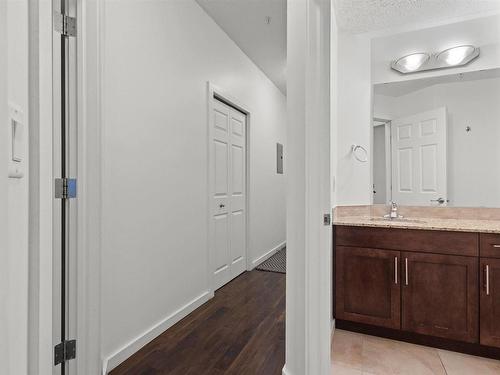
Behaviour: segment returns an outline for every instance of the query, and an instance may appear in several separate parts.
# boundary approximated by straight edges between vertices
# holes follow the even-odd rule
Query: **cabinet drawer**
[[[480,233],[480,249],[481,257],[500,258],[500,234],[490,234]]]
[[[394,250],[415,251],[450,255],[479,256],[479,237],[477,233],[455,232],[390,228],[363,227],[347,226],[336,226],[335,233],[335,245],[346,246],[376,248]]]

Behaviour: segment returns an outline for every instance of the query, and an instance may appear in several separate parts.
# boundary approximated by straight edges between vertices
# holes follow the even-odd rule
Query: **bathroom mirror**
[[[431,78],[415,79],[392,83],[373,85],[373,121],[372,126],[373,154],[371,160],[373,183],[373,202],[383,204],[392,201],[405,205],[477,207],[500,207],[500,68],[458,74],[435,76]]]

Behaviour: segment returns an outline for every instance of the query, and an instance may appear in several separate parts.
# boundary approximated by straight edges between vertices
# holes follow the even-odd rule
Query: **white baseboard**
[[[108,371],[108,358],[104,359],[102,364],[101,375],[107,375]],[[110,372],[112,370],[110,369],[109,369]]]
[[[213,292],[208,291],[192,300],[169,316],[150,328],[108,357],[103,360],[103,375],[107,375],[112,370],[148,343],[179,321],[206,302],[214,296]]]
[[[252,261],[252,269],[259,265],[259,264],[263,262],[269,258],[283,248],[286,244],[285,240],[284,242],[283,242],[279,244],[275,247],[267,252],[263,255]]]

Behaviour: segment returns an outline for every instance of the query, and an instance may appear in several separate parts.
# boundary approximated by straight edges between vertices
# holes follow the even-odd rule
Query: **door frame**
[[[213,226],[212,213],[210,209],[210,202],[213,195],[212,189],[210,167],[213,161],[212,152],[212,144],[214,119],[212,115],[214,107],[214,101],[217,99],[241,112],[246,115],[245,138],[245,187],[246,191],[245,202],[245,260],[246,270],[249,271],[253,270],[252,262],[249,258],[249,249],[250,217],[249,213],[250,191],[250,142],[251,108],[238,99],[236,93],[229,92],[217,86],[208,80],[207,85],[207,181],[207,199],[206,204],[208,225],[207,242],[207,284],[210,297],[214,297],[215,288],[215,284],[213,272],[211,267],[212,241]]]
[[[28,338],[27,357],[29,374],[52,375],[55,368],[53,363],[53,199],[53,123],[53,53],[52,49],[53,37],[53,15],[52,0],[37,0],[29,2],[29,87],[29,116],[30,130],[28,136],[29,179],[28,266]]]
[[[372,122],[379,122],[383,124],[372,124],[372,133],[375,127],[384,126],[385,132],[384,136],[385,138],[385,156],[386,178],[386,204],[389,204],[392,200],[392,139],[391,135],[392,127],[392,120],[385,119],[374,117]],[[372,155],[371,160],[374,160],[374,138],[373,134],[372,134],[371,139],[372,146],[371,144]],[[374,177],[373,164],[372,162],[371,171],[371,183],[373,187]],[[373,193],[372,195],[372,204],[373,202]]]
[[[331,56],[331,38],[335,36],[334,19],[334,8],[328,0],[287,1],[287,137],[287,215],[286,329],[286,361],[282,375],[332,375],[330,358],[332,317],[332,227],[325,216],[332,213],[331,196],[330,147],[332,143],[330,129],[336,115],[336,107],[331,99],[339,96],[331,82],[336,80],[335,58]]]
[[[104,96],[104,26],[105,6],[104,1],[77,1],[77,77],[78,137],[78,204],[77,231],[78,235],[77,252],[77,294],[76,298],[78,307],[77,326],[77,375],[98,374],[106,375],[107,363],[102,357],[101,346],[101,227],[102,207],[101,203],[102,179],[102,141],[106,126],[103,120]]]

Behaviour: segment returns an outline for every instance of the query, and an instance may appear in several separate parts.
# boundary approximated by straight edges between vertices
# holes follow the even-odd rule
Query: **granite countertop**
[[[411,229],[430,230],[457,231],[464,232],[500,233],[500,216],[496,217],[500,210],[496,209],[489,209],[473,208],[469,209],[457,208],[449,208],[425,207],[413,208],[408,206],[399,208],[399,213],[403,215],[403,219],[391,220],[384,219],[382,216],[388,212],[386,206],[375,205],[371,206],[343,206],[335,208],[333,225],[374,227]]]

